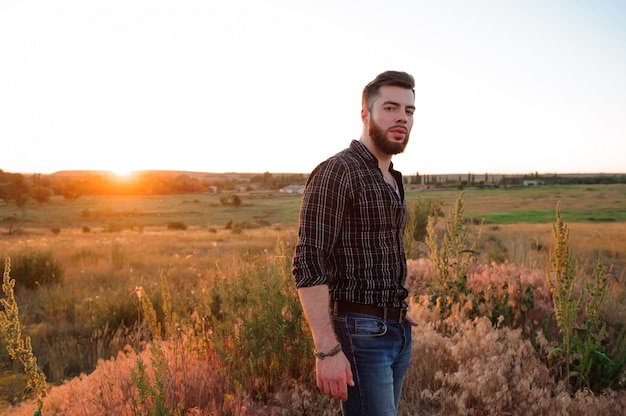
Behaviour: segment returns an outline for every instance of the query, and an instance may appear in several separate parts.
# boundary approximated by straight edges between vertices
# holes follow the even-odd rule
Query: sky
[[[316,165],[361,137],[361,89],[380,72],[391,69],[410,72],[416,79],[416,109],[410,141],[404,154],[394,156],[394,166],[405,174],[486,173],[626,173],[626,2],[621,0],[312,0],[169,0],[0,0],[0,169],[6,172],[51,173],[62,170],[177,170],[203,172],[310,172]]]

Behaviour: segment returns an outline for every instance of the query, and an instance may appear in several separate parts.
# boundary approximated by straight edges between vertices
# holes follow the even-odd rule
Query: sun
[[[121,168],[116,168],[111,170],[112,173],[121,178],[127,178],[131,176],[134,172],[132,169],[125,168],[119,167]]]

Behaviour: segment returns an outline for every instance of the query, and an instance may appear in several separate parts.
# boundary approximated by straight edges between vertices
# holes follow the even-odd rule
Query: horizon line
[[[0,169],[0,172],[9,173],[20,173],[24,175],[52,175],[64,173],[75,173],[79,172],[90,173],[105,173],[120,176],[129,176],[134,174],[150,172],[171,172],[184,173],[221,175],[228,174],[256,175],[268,173],[273,174],[284,174],[307,175],[312,172],[280,171],[234,171],[204,171],[171,169],[142,169],[129,171],[123,174],[107,169],[68,169],[58,170],[52,173],[30,172],[8,172]],[[532,175],[583,175],[587,176],[600,175],[626,175],[626,172],[594,171],[596,172],[572,171],[562,172],[552,171],[538,172],[540,171],[524,172],[487,172],[478,173],[470,171],[466,172],[430,173],[425,173],[415,172],[421,176],[434,176],[438,175],[445,176],[473,175],[478,176],[493,175],[504,176],[511,175],[515,176]],[[403,176],[417,176],[414,174],[403,174]]]

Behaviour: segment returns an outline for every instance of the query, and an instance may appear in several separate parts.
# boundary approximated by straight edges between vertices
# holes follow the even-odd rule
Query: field
[[[133,409],[127,398],[139,395],[138,361],[151,364],[150,381],[159,374],[153,351],[169,366],[172,379],[160,387],[174,406],[185,404],[188,414],[332,414],[336,405],[316,392],[311,376],[310,341],[297,310],[299,306],[290,279],[289,262],[296,239],[297,214],[301,196],[276,193],[239,193],[240,205],[224,204],[221,195],[205,194],[149,197],[82,197],[74,201],[59,198],[21,210],[11,206],[0,206],[0,218],[9,218],[0,225],[0,254],[13,260],[30,253],[46,253],[63,268],[63,283],[15,289],[24,334],[31,337],[33,350],[52,385],[46,404],[49,414],[140,414],[139,409],[155,408],[155,391]],[[626,185],[469,189],[463,192],[464,207],[481,262],[471,268],[472,284],[487,286],[520,279],[520,285],[536,284],[534,322],[519,320],[517,329],[494,328],[484,320],[465,321],[460,314],[441,322],[419,302],[433,273],[422,247],[411,260],[409,285],[415,298],[413,312],[421,321],[401,414],[422,414],[528,414],[520,403],[536,402],[535,414],[598,414],[626,403],[625,395],[599,394],[595,400],[589,393],[570,395],[550,374],[539,353],[555,343],[554,339],[528,341],[550,314],[545,277],[549,253],[554,244],[553,227],[557,203],[570,231],[570,246],[582,270],[591,270],[601,250],[610,280],[606,320],[623,322],[626,243]],[[6,406],[28,400],[20,366],[2,355],[3,376],[0,380],[0,395]],[[462,192],[451,190],[412,190],[407,193],[409,204],[422,199],[441,201],[446,215]],[[33,405],[7,409],[8,414],[33,414]],[[150,305],[141,303],[150,298],[160,329],[149,323]],[[281,316],[281,333],[273,333],[276,316]],[[487,401],[487,391],[502,395]],[[511,365],[510,375],[497,368]],[[83,410],[71,410],[78,400]],[[156,333],[162,342],[153,345]],[[175,387],[186,386],[183,394]]]
[[[580,263],[595,261],[599,251],[602,251],[604,259],[612,268],[612,273],[623,280],[626,255],[626,185],[591,186],[582,186],[536,187],[520,187],[508,189],[471,189],[464,192],[464,203],[466,216],[484,222],[482,229],[482,238],[488,245],[487,249],[494,260],[509,260],[514,263],[532,267],[541,266],[546,260],[547,249],[552,243],[553,237],[552,225],[555,221],[555,212],[557,204],[571,231],[571,246]],[[436,199],[444,202],[444,213],[452,208],[461,191],[443,190],[421,192],[411,192],[406,199],[410,201],[419,198]]]

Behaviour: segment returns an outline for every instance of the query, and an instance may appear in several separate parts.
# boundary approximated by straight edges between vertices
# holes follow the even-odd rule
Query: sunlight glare
[[[111,172],[120,178],[127,178],[131,176],[134,172],[133,170],[127,168],[121,167],[113,169],[112,168]]]

